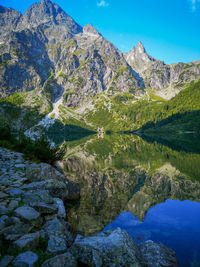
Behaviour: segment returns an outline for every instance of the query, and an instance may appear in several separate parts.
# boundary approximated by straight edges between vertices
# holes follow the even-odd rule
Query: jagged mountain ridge
[[[139,41],[137,46],[135,47],[125,55],[126,60],[132,67],[135,71],[139,73],[144,80],[145,86],[146,88],[150,88],[158,95],[166,99],[170,99],[180,92],[180,91],[184,85],[190,82],[199,78],[200,76],[200,66],[198,61],[191,62],[187,64],[184,63],[166,64],[162,61],[156,59],[150,56],[146,51],[142,43]]]
[[[33,4],[22,16],[19,12],[9,8],[0,7],[1,21],[1,34],[4,38],[0,48],[1,58],[1,64],[0,66],[2,75],[0,79],[1,90],[0,95],[4,97],[18,91],[27,91],[35,89],[42,89],[50,95],[51,102],[55,102],[64,94],[63,101],[64,105],[75,107],[83,105],[87,99],[91,100],[96,94],[104,91],[113,94],[121,92],[140,95],[145,93],[144,86],[152,89],[159,95],[165,98],[170,98],[179,92],[184,82],[189,82],[196,79],[200,76],[200,69],[199,64],[188,65],[181,63],[168,65],[148,55],[145,50],[141,42],[128,53],[123,55],[113,44],[104,39],[102,35],[90,24],[87,25],[83,28],[79,25],[56,4],[48,0],[41,0],[43,1]],[[190,77],[182,72],[186,66],[190,73]],[[177,84],[180,83],[179,75],[183,73],[180,87]],[[176,87],[172,85],[174,81],[177,82]]]
[[[27,91],[35,89],[43,89],[50,97],[53,103],[65,92],[66,92],[64,101],[66,105],[77,106],[84,102],[85,94],[87,100],[100,92],[110,89],[110,93],[117,91],[136,93],[140,94],[143,93],[142,83],[138,76],[127,63],[122,54],[119,50],[101,36],[91,25],[87,25],[83,28],[79,25],[60,8],[55,4],[48,0],[44,0],[35,4],[27,10],[23,16],[19,16],[17,25],[13,26],[14,31],[8,32],[1,46],[1,69],[2,75],[0,79],[2,97],[8,96],[14,92]],[[11,10],[4,8],[5,13]],[[7,22],[2,23],[2,29]]]
[[[34,4],[22,15],[10,8],[0,7],[0,22],[1,28],[0,33],[2,37],[0,47],[0,106],[1,114],[0,119],[10,124],[15,106],[20,110],[15,119],[15,128],[25,130],[33,126],[46,128],[49,124],[49,120],[58,120],[64,124],[69,124],[96,129],[119,131],[135,130],[147,123],[149,118],[158,119],[157,113],[162,111],[160,104],[166,102],[163,98],[168,99],[179,93],[183,89],[192,81],[200,78],[200,61],[192,62],[187,64],[181,63],[168,65],[148,55],[141,41],[128,53],[121,53],[112,43],[107,40],[90,24],[81,27],[57,5],[48,0],[44,0]],[[29,109],[38,111],[31,125],[29,118],[30,114]],[[150,116],[146,116],[141,109],[150,110]],[[46,116],[44,120],[39,121],[40,115]],[[30,129],[31,134],[35,129]],[[18,92],[20,94],[12,94]]]

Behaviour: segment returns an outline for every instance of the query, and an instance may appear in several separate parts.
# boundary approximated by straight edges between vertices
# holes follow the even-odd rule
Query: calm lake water
[[[154,241],[163,243],[176,251],[179,263],[182,267],[200,266],[200,157],[199,136],[193,136],[189,135],[169,138],[157,137],[157,141],[153,138],[141,138],[134,135],[116,135],[93,136],[87,137],[67,143],[66,159],[63,163],[67,176],[81,185],[81,197],[79,201],[74,203],[67,203],[68,215],[68,221],[78,233],[87,236],[118,227],[126,230],[136,243],[143,242],[150,239]]]

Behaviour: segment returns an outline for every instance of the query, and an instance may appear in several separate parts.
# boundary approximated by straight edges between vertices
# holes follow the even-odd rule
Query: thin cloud
[[[197,9],[200,2],[200,0],[189,0],[191,4],[191,8],[192,12],[195,12]]]
[[[101,0],[100,2],[97,2],[97,6],[100,7],[108,7],[109,6],[109,2],[108,4],[105,0]]]

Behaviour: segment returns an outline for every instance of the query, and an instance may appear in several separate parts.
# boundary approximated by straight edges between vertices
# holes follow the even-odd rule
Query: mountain
[[[144,80],[145,86],[148,93],[148,88],[154,91],[156,95],[163,97],[165,99],[170,99],[180,92],[184,85],[190,82],[199,78],[200,76],[200,61],[195,61],[188,64],[180,63],[170,64],[166,64],[162,61],[155,59],[148,54],[145,49],[142,43],[138,41],[138,45],[125,55],[126,60],[132,67],[135,71],[139,73]]]
[[[101,129],[105,131],[120,131],[135,130],[152,120],[156,122],[160,119],[164,119],[172,114],[167,112],[165,116],[154,115],[162,111],[162,107],[166,99],[170,99],[189,86],[191,81],[197,81],[200,77],[200,61],[188,63],[167,64],[152,57],[147,53],[141,42],[128,53],[122,53],[110,42],[103,37],[90,23],[82,28],[56,4],[48,0],[42,0],[27,9],[24,15],[10,8],[0,7],[0,34],[1,38],[0,51],[0,121],[8,123],[15,129],[27,130],[31,128],[29,133],[33,133],[38,127],[47,128],[57,120],[63,124],[70,124],[89,129]],[[143,110],[149,114],[144,114]]]

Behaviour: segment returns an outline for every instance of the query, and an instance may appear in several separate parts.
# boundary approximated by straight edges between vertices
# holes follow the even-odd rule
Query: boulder
[[[18,255],[14,261],[13,265],[17,267],[33,267],[36,262],[38,261],[38,257],[37,254],[34,253],[30,251],[28,251],[23,253],[22,253]]]
[[[67,241],[69,237],[69,233],[66,228],[64,224],[59,220],[56,218],[54,218],[54,219],[47,222],[43,227],[44,231],[45,231],[49,238],[47,250],[47,253],[54,254],[58,253],[59,252],[63,252],[67,250]]]
[[[150,240],[146,241],[147,242],[142,243],[137,246],[138,250],[138,257],[140,261],[142,266],[161,267],[159,266],[166,267],[176,267],[179,265],[178,264],[175,252],[161,243],[157,243]]]
[[[35,233],[28,234],[21,237],[13,243],[13,245],[18,247],[22,249],[22,248],[26,247],[30,247],[28,248],[32,249],[34,248],[39,244],[40,232],[33,232]]]
[[[40,213],[38,212],[34,209],[28,206],[24,206],[17,208],[15,211],[15,215],[27,221],[30,221],[38,219],[40,217]]]
[[[67,252],[67,253],[62,254],[49,259],[45,261],[42,265],[42,267],[55,267],[53,266],[60,267],[78,267],[77,262],[75,258],[71,253]]]
[[[43,202],[38,202],[34,203],[34,202],[30,205],[34,208],[41,214],[52,214],[56,213],[58,209],[56,205],[54,204],[47,204]]]
[[[22,235],[26,234],[29,229],[30,229],[30,225],[22,223],[22,222],[18,223],[17,223],[14,225],[9,226],[2,230],[0,233],[3,234],[3,235],[6,240],[10,240],[11,241],[16,240],[22,236]]]
[[[96,236],[84,238],[76,240],[70,249],[70,251],[75,257],[78,261],[89,266],[132,266],[137,267],[141,266],[136,256],[137,250],[135,245],[133,241],[126,231],[119,228],[100,234]]]
[[[71,181],[68,180],[65,175],[54,168],[50,165],[45,163],[42,163],[38,164],[32,164],[26,168],[26,177],[28,177],[30,181],[35,182],[44,181],[48,180],[48,181],[45,185],[45,189],[48,189],[50,192],[54,197],[58,197],[64,200],[65,199],[75,199],[79,197],[80,195],[80,190],[79,186],[75,183]]]

